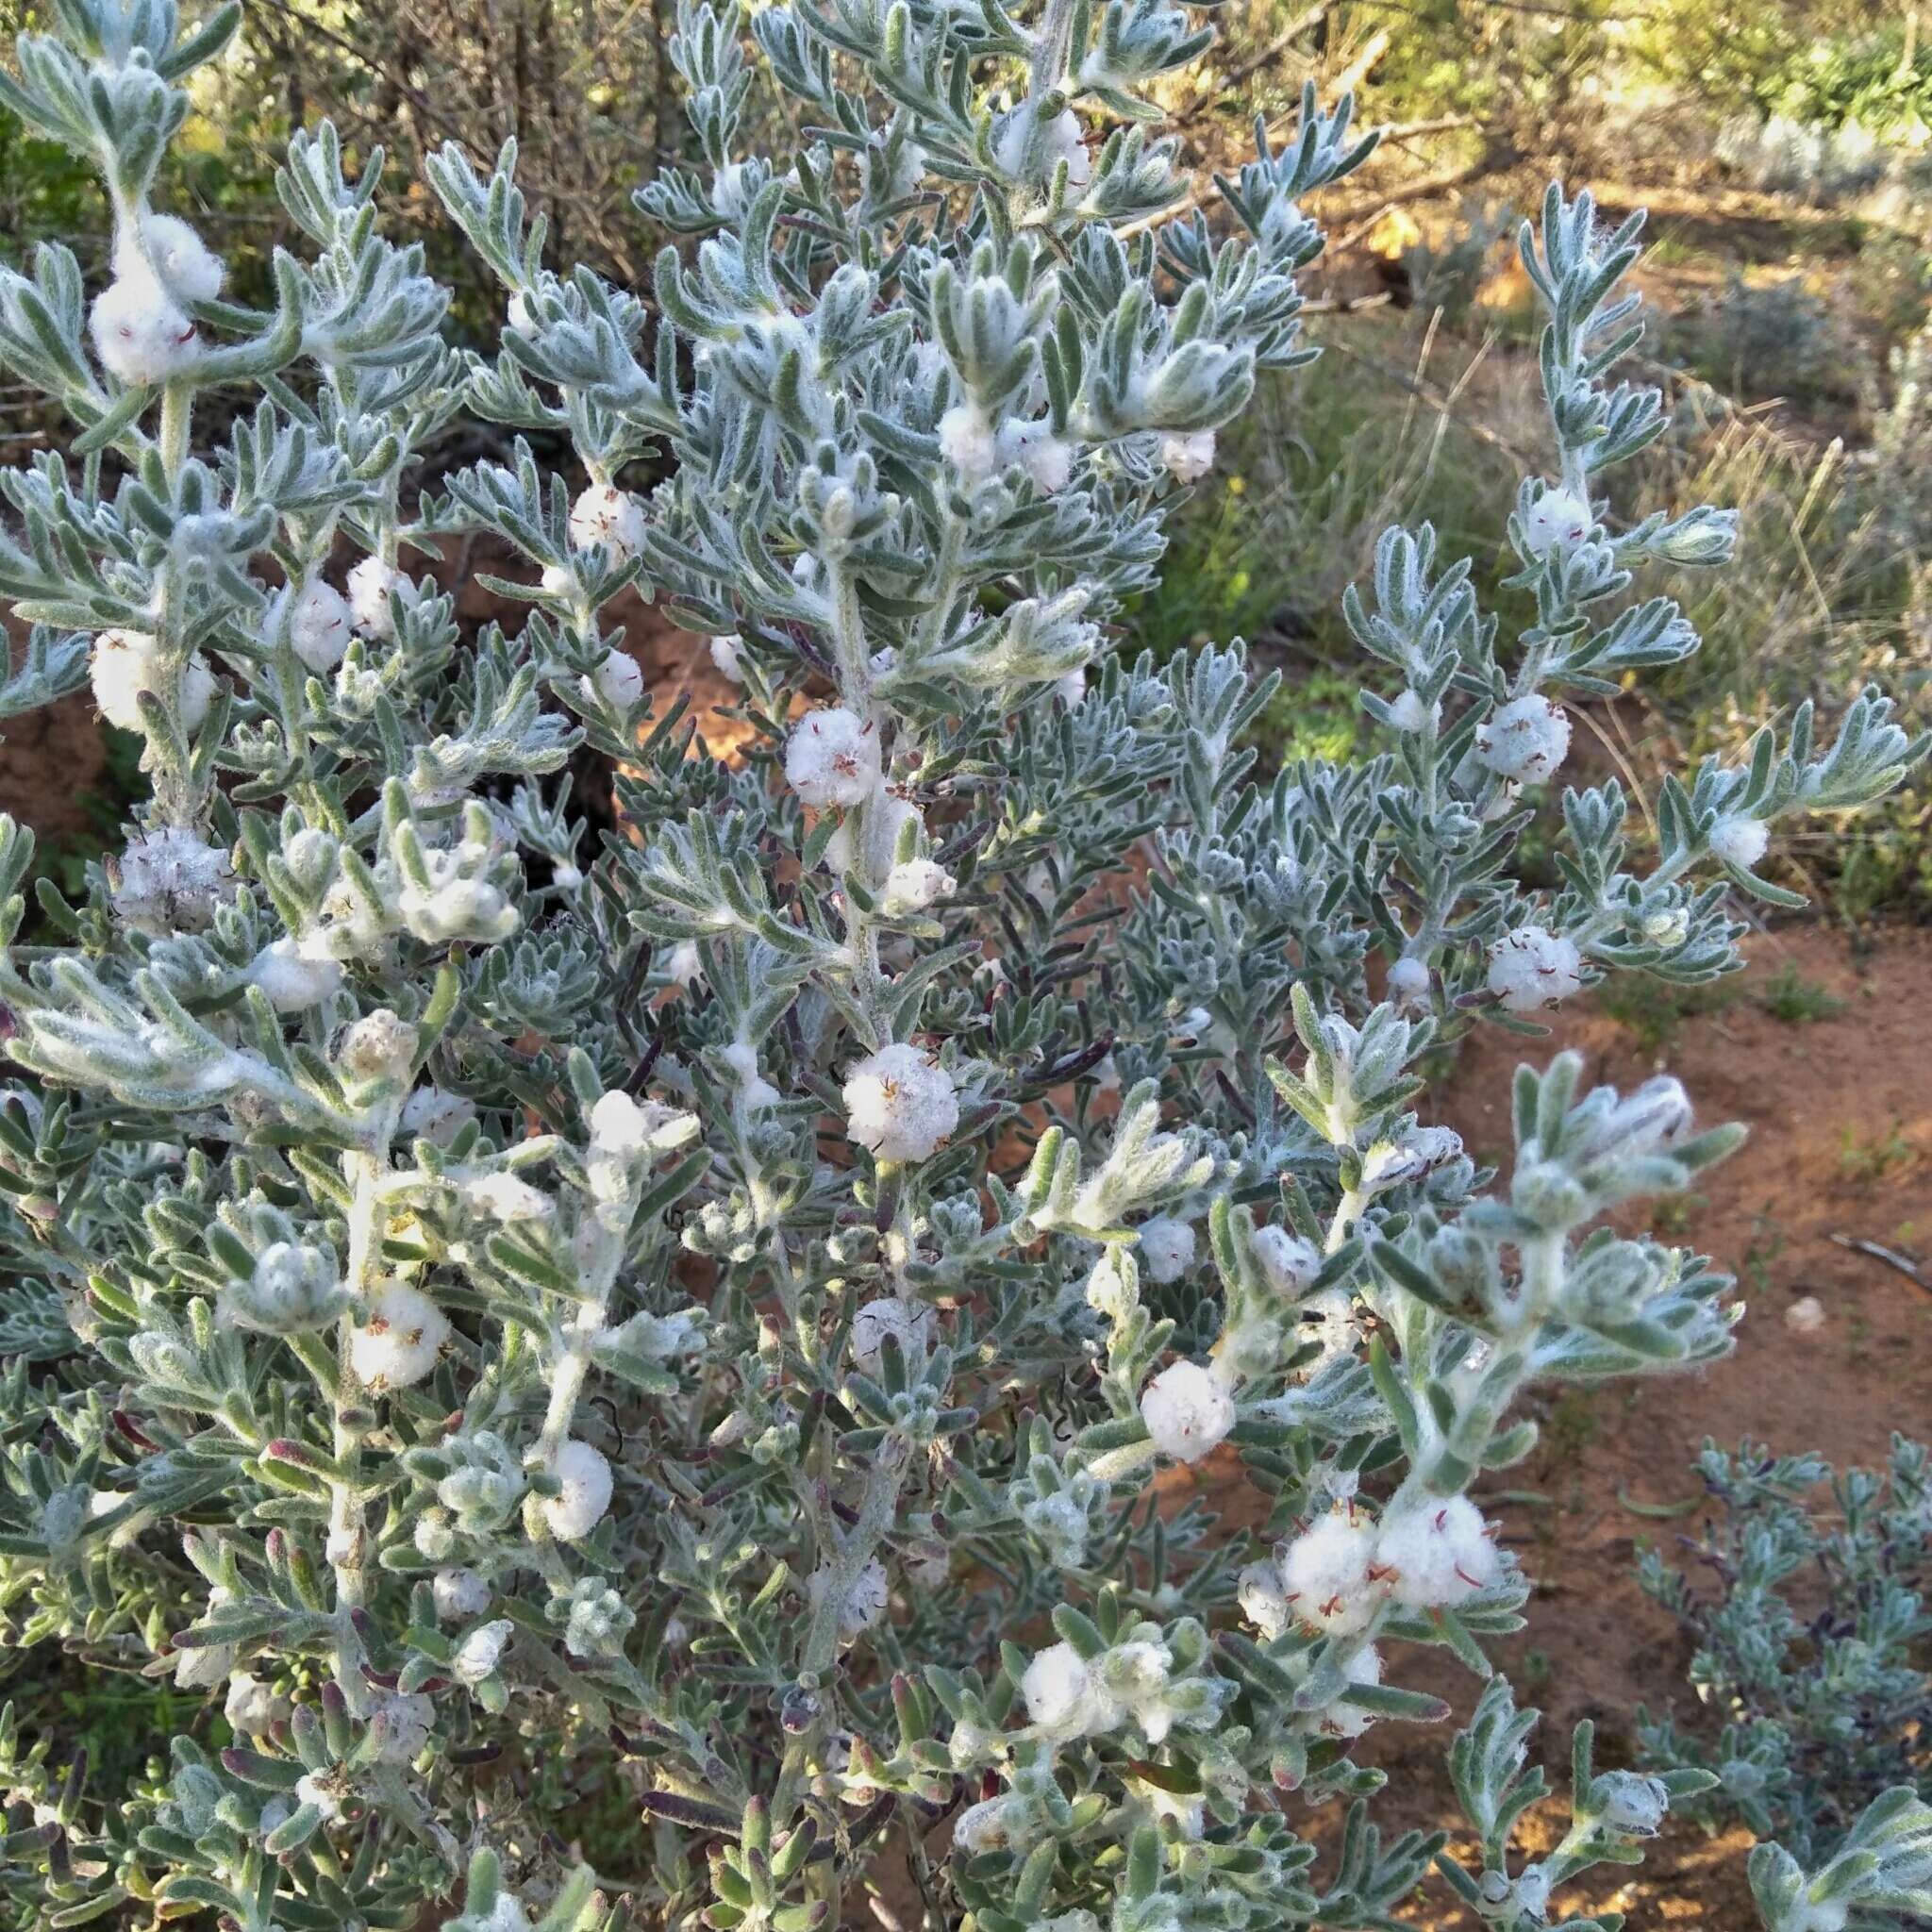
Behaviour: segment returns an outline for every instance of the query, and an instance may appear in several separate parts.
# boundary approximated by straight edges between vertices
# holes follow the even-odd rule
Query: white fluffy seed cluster
[[[641,697],[644,686],[642,667],[630,654],[621,649],[612,648],[593,674],[588,674],[579,678],[579,690],[586,702],[593,704],[601,702],[618,714],[627,714]]]
[[[591,1445],[574,1438],[560,1443],[550,1463],[549,1472],[562,1485],[558,1495],[544,1499],[540,1507],[547,1528],[561,1542],[577,1542],[590,1535],[606,1514],[614,1491],[613,1472],[607,1458]]]
[[[854,1362],[868,1374],[877,1376],[883,1365],[887,1341],[895,1341],[908,1364],[916,1366],[929,1348],[934,1325],[934,1310],[927,1303],[905,1300],[896,1295],[882,1295],[861,1307],[854,1316],[848,1341]]]
[[[951,1076],[927,1052],[908,1043],[893,1043],[856,1064],[849,1071],[842,1091],[849,1137],[884,1161],[924,1160],[956,1130],[959,1117],[958,1095]]]
[[[1249,1241],[1250,1251],[1273,1292],[1286,1296],[1298,1295],[1313,1283],[1322,1266],[1322,1256],[1313,1243],[1285,1228],[1271,1224],[1257,1228]]]
[[[1710,851],[1723,861],[1740,870],[1749,871],[1764,857],[1769,845],[1769,826],[1764,821],[1742,814],[1725,814],[1717,819],[1709,834]]]
[[[354,627],[350,603],[323,578],[311,578],[295,591],[288,616],[290,648],[304,666],[320,675],[332,672],[344,658]],[[270,629],[279,621],[281,602],[290,595],[284,591],[270,610]]]
[[[1581,989],[1581,956],[1575,943],[1565,935],[1555,935],[1538,924],[1526,924],[1502,936],[1491,949],[1488,988],[1499,996],[1505,1010],[1520,1013],[1537,1012],[1576,993]]]
[[[1529,693],[1501,707],[1476,728],[1475,744],[1476,758],[1489,770],[1507,780],[1522,783],[1541,783],[1561,767],[1569,749],[1573,730],[1566,711],[1541,693]]]
[[[631,494],[613,485],[593,483],[586,488],[573,504],[568,525],[571,543],[577,549],[603,548],[617,563],[626,563],[641,554],[647,531],[643,508]]]
[[[373,641],[391,642],[396,638],[396,613],[398,607],[405,610],[415,608],[421,598],[417,586],[398,569],[374,555],[361,558],[347,575],[348,602],[355,629]]]
[[[1213,428],[1164,436],[1160,441],[1158,454],[1160,462],[1176,480],[1185,486],[1199,481],[1210,472],[1214,462],[1217,436]]]
[[[1273,1561],[1244,1571],[1240,1594],[1244,1613],[1270,1640],[1295,1624],[1336,1638],[1357,1635],[1374,1624],[1386,1604],[1416,1612],[1456,1607],[1502,1580],[1503,1566],[1480,1512],[1465,1496],[1424,1499],[1386,1514],[1378,1524],[1351,1501],[1338,1506],[1275,1552]]]
[[[1236,1422],[1236,1407],[1231,1392],[1213,1371],[1187,1359],[1174,1363],[1151,1379],[1141,1394],[1140,1413],[1158,1452],[1191,1464],[1205,1457],[1225,1439]]]
[[[1560,488],[1544,487],[1535,499],[1523,518],[1524,540],[1531,558],[1540,560],[1586,540],[1597,525],[1589,504],[1575,493]]]
[[[167,682],[159,642],[153,635],[119,627],[103,632],[94,640],[89,675],[96,705],[105,721],[118,728],[138,733],[144,729],[138,704],[142,691],[162,696]],[[215,691],[215,679],[199,655],[191,655],[180,668],[175,715],[183,731],[194,732],[206,718]]]
[[[212,845],[189,829],[170,826],[140,835],[132,840],[109,869],[113,907],[121,919],[135,929],[158,937],[179,932],[200,932],[211,923],[218,902],[233,878],[227,849]]]
[[[1160,1286],[1178,1280],[1193,1265],[1197,1253],[1197,1238],[1193,1226],[1187,1221],[1174,1216],[1156,1216],[1140,1225],[1137,1252],[1143,1270],[1154,1283]]]
[[[842,708],[817,709],[800,722],[788,741],[784,766],[787,782],[804,804],[818,808],[855,807],[864,802],[875,789],[882,772],[877,727]]]
[[[427,1377],[453,1332],[447,1320],[430,1298],[407,1282],[391,1281],[375,1295],[351,1335],[350,1366],[358,1380],[377,1391],[410,1387]]]

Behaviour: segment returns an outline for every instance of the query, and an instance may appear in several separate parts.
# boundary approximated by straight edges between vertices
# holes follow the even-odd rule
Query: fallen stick
[[[1919,1264],[1909,1257],[1866,1239],[1833,1232],[1828,1238],[1836,1244],[1845,1249],[1871,1257],[1890,1266],[1923,1290],[1932,1293],[1932,1283],[1922,1274]]]

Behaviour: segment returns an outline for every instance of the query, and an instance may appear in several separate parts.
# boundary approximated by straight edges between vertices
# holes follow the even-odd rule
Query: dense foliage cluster
[[[1721,1781],[1685,1807],[1714,1824],[1741,1819],[1757,1836],[1780,1836],[1802,1856],[1836,1851],[1865,1804],[1894,1785],[1932,1791],[1932,1758],[1924,1726],[1932,1637],[1932,1454],[1898,1435],[1887,1469],[1833,1471],[1817,1456],[1774,1457],[1761,1445],[1745,1442],[1735,1457],[1708,1444],[1697,1465],[1714,1509],[1700,1534],[1682,1538],[1681,1563],[1654,1549],[1643,1554],[1640,1574],[1645,1590],[1680,1618],[1696,1641],[1690,1684],[1710,1718],[1683,1730],[1666,1715],[1640,1726],[1646,1760],[1661,1767],[1701,1766]]]
[[[142,744],[150,791],[115,858],[22,939],[29,837],[0,820],[1,986],[17,1077],[0,1108],[8,1370],[0,1403],[0,1607],[5,1641],[201,1690],[221,1709],[131,1790],[99,1792],[15,1724],[0,1725],[5,1915],[21,1927],[206,1914],[242,1932],[441,1922],[463,1932],[640,1923],[803,1932],[858,1908],[998,1932],[1384,1924],[1442,1844],[1376,1832],[1353,1743],[1371,1724],[1444,1714],[1401,1678],[1421,1644],[1489,1674],[1483,1640],[1518,1627],[1529,1580],[1490,1534],[1479,1486],[1534,1445],[1524,1390],[1709,1362],[1729,1346],[1732,1285],[1697,1255],[1594,1225],[1608,1208],[1683,1186],[1730,1147],[1672,1080],[1584,1091],[1574,1056],[1519,1074],[1507,1175],[1419,1116],[1424,1056],[1472,1024],[1515,1025],[1612,971],[1698,982],[1736,963],[1731,893],[1756,891],[1774,819],[1875,798],[1921,754],[1870,693],[1820,749],[1807,719],[1661,790],[1655,858],[1633,864],[1616,785],[1568,790],[1555,891],[1514,878],[1525,798],[1564,768],[1575,699],[1697,647],[1673,600],[1626,596],[1639,571],[1723,565],[1733,527],[1715,508],[1613,527],[1600,479],[1665,426],[1658,393],[1610,374],[1634,343],[1634,237],[1554,189],[1522,253],[1541,300],[1554,473],[1524,483],[1508,529],[1536,622],[1506,640],[1428,528],[1391,532],[1348,621],[1392,694],[1361,700],[1390,747],[1363,763],[1260,772],[1242,733],[1271,691],[1237,643],[1154,665],[1108,657],[1108,625],[1159,568],[1163,524],[1263,375],[1302,362],[1295,275],[1321,246],[1302,202],[1363,158],[1345,104],[1259,154],[1193,213],[1145,93],[1203,41],[1165,0],[686,8],[675,50],[705,164],[639,196],[665,234],[653,303],[547,261],[505,156],[487,176],[451,147],[433,183],[506,291],[497,356],[446,347],[443,293],[379,225],[376,156],[353,176],[328,126],[292,142],[279,190],[308,248],[276,259],[272,310],[225,303],[224,263],[150,193],[192,68],[220,52],[235,9],[183,36],[170,0],[58,0],[0,98],[100,168],[115,213],[110,278],[90,291],[65,246],[0,273],[0,361],[67,411],[72,443],[1,477],[0,591],[35,628],[0,715],[82,687]],[[1513,1851],[1533,1717],[1493,1678],[1451,1759],[1483,1857],[1444,1875],[1494,1925],[1540,1926],[1567,1880],[1638,1847],[1710,1773],[1600,1771],[1578,1736],[1566,1833],[1542,1857]],[[1758,1888],[1774,1932],[1831,1932],[1932,1900],[1932,1810],[1895,1793],[1819,1874],[1768,1858]],[[670,602],[741,688],[749,751],[713,758],[676,708],[654,716],[606,612],[633,583]],[[459,418],[572,440],[588,479],[575,491],[524,444],[421,491],[412,465]],[[596,849],[556,775],[581,742],[618,760],[621,835]],[[636,1823],[593,1871],[564,1853],[576,1790],[626,1790]],[[797,104],[803,142],[776,161],[736,151],[749,92],[774,82]],[[445,568],[475,538],[514,618],[461,635]],[[1261,1527],[1236,1534],[1184,1491],[1208,1458],[1264,1491]],[[1325,1870],[1296,1820],[1336,1794],[1357,1807]],[[211,441],[208,397],[257,399]]]

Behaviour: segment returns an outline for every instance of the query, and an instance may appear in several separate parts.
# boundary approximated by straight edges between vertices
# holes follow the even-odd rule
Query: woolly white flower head
[[[435,1303],[414,1286],[392,1280],[374,1298],[365,1316],[351,1333],[350,1365],[359,1380],[376,1389],[409,1387],[426,1377],[452,1333],[449,1323]]]
[[[393,1764],[407,1764],[418,1757],[428,1741],[436,1715],[433,1700],[422,1692],[374,1691],[370,1721],[375,1731],[378,1761]]]
[[[494,1173],[470,1182],[464,1192],[473,1208],[486,1219],[505,1224],[547,1220],[555,1213],[555,1202],[541,1190],[511,1174]]]
[[[950,897],[957,889],[957,880],[941,866],[929,858],[916,858],[894,864],[887,877],[881,897],[882,908],[891,917],[925,910],[941,898]]]
[[[258,1737],[268,1733],[276,1722],[290,1713],[289,1702],[275,1693],[271,1684],[257,1678],[247,1672],[236,1672],[230,1676],[223,1715],[234,1732],[240,1735]]]
[[[838,1629],[842,1640],[852,1641],[882,1621],[888,1607],[890,1594],[888,1574],[883,1563],[875,1557],[866,1564],[848,1590],[840,1607]]]
[[[1464,1496],[1443,1499],[1424,1499],[1385,1518],[1375,1540],[1375,1558],[1396,1601],[1409,1608],[1453,1607],[1497,1582],[1503,1567],[1479,1510]]]
[[[313,1807],[325,1824],[340,1822],[342,1814],[342,1796],[333,1774],[309,1773],[296,1782],[293,1794],[298,1806]]]
[[[644,686],[642,667],[628,652],[613,647],[593,674],[578,678],[580,692],[588,704],[601,701],[619,714],[627,714],[641,697]]]
[[[1330,1706],[1323,1714],[1322,1728],[1330,1735],[1351,1738],[1359,1737],[1374,1721],[1373,1712],[1342,1701]],[[1342,1666],[1343,1675],[1350,1685],[1373,1686],[1381,1683],[1383,1674],[1383,1660],[1374,1644],[1362,1644],[1353,1653]]]
[[[1053,433],[1050,418],[1030,422],[1009,418],[998,430],[994,455],[999,465],[1018,465],[1041,494],[1055,494],[1065,488],[1071,477],[1074,451],[1072,445]]]
[[[572,1438],[560,1444],[550,1465],[550,1472],[562,1485],[559,1494],[543,1500],[541,1512],[553,1536],[564,1542],[575,1542],[588,1536],[606,1514],[613,1492],[613,1474],[608,1461],[592,1445]]]
[[[475,1570],[460,1566],[448,1566],[437,1571],[432,1580],[432,1595],[438,1618],[449,1622],[462,1622],[480,1615],[489,1607],[492,1593],[489,1583]]]
[[[1373,1620],[1386,1591],[1371,1573],[1378,1558],[1375,1527],[1350,1506],[1332,1510],[1287,1544],[1279,1559],[1284,1593],[1297,1621],[1328,1634],[1348,1635],[1365,1628]]]
[[[100,633],[92,647],[90,675],[97,708],[107,722],[120,729],[138,732],[143,729],[137,700],[142,691],[160,692],[163,681],[158,659],[158,641],[149,634],[118,628]],[[180,673],[176,716],[185,731],[195,731],[206,718],[214,694],[216,681],[198,655],[190,655]]]
[[[1669,1809],[1669,1791],[1660,1778],[1626,1772],[1609,1772],[1597,1778],[1590,1794],[1603,1822],[1619,1834],[1636,1839],[1656,1836]]]
[[[1426,704],[1414,690],[1406,688],[1390,705],[1391,722],[1395,729],[1411,734],[1424,732],[1440,721],[1441,700]]]
[[[1726,863],[1748,872],[1764,857],[1769,845],[1769,826],[1764,821],[1740,814],[1724,814],[1716,821],[1709,835],[1709,845],[1713,854]]]
[[[395,616],[397,605],[406,609],[416,608],[421,596],[416,585],[407,575],[374,554],[361,558],[347,575],[348,599],[355,628],[375,641],[392,641],[396,634]]]
[[[449,1147],[464,1125],[476,1117],[477,1109],[473,1101],[431,1084],[413,1089],[399,1112],[398,1130],[406,1139],[425,1139],[441,1147]]]
[[[601,546],[619,563],[629,561],[640,554],[645,541],[646,525],[643,508],[631,494],[613,485],[593,483],[586,488],[574,502],[569,520],[569,536],[574,546],[580,549]]]
[[[1247,1566],[1239,1574],[1237,1596],[1241,1611],[1269,1642],[1285,1633],[1291,1620],[1277,1563],[1258,1562]]]
[[[1207,1456],[1227,1436],[1236,1419],[1235,1406],[1229,1391],[1210,1370],[1183,1359],[1169,1366],[1147,1384],[1139,1400],[1141,1418],[1158,1451],[1190,1464]]]
[[[1475,736],[1475,756],[1486,768],[1506,779],[1531,782],[1546,779],[1562,765],[1570,746],[1572,728],[1566,711],[1544,696],[1533,692],[1504,705],[1478,726]]]
[[[1430,971],[1425,962],[1419,958],[1406,956],[1392,962],[1388,973],[1386,986],[1388,996],[1399,1005],[1411,1007],[1426,1001],[1431,986]]]
[[[1158,453],[1160,462],[1177,481],[1185,485],[1196,482],[1208,475],[1213,466],[1217,439],[1213,428],[1191,432],[1165,435],[1161,438]]]
[[[1047,1736],[1067,1740],[1112,1729],[1120,1721],[1120,1707],[1101,1686],[1092,1669],[1069,1643],[1059,1641],[1036,1655],[1023,1674],[1020,1689],[1031,1724]]]
[[[96,354],[106,371],[132,388],[162,383],[194,366],[204,348],[194,323],[155,277],[144,270],[117,279],[96,297],[90,313],[90,328]]]
[[[1256,1228],[1250,1242],[1251,1251],[1270,1288],[1276,1293],[1288,1296],[1297,1295],[1308,1286],[1320,1272],[1323,1258],[1313,1243],[1281,1226],[1266,1225]]]
[[[342,975],[339,964],[325,956],[311,957],[299,941],[286,937],[264,945],[248,966],[248,979],[261,989],[277,1011],[301,1011],[329,999],[340,989]]]
[[[1194,1262],[1197,1252],[1197,1238],[1192,1224],[1174,1216],[1159,1215],[1150,1219],[1139,1227],[1138,1257],[1144,1271],[1154,1283],[1163,1285],[1178,1280]]]
[[[977,404],[970,401],[954,405],[943,413],[937,427],[942,458],[970,489],[991,476],[999,462],[998,441],[990,417]]]
[[[1557,487],[1544,487],[1523,518],[1524,539],[1530,558],[1540,560],[1557,549],[1565,549],[1587,539],[1597,525],[1589,504],[1574,492]]]
[[[114,907],[121,919],[140,930],[158,936],[204,930],[212,920],[217,904],[233,876],[226,849],[210,844],[188,828],[169,826],[137,836],[108,868]]]
[[[694,1114],[648,1099],[641,1101],[619,1089],[605,1092],[591,1109],[589,1119],[592,1146],[600,1151],[634,1158],[670,1152],[689,1144],[701,1132],[701,1124]]]
[[[959,1116],[958,1096],[950,1074],[924,1050],[904,1042],[890,1045],[851,1067],[842,1090],[849,1137],[884,1160],[919,1160],[927,1158],[956,1130]]]
[[[836,706],[811,712],[796,725],[788,742],[785,762],[786,780],[804,804],[817,808],[850,807],[862,803],[874,791],[881,772],[879,739],[874,725]]]
[[[351,609],[346,600],[325,580],[317,578],[308,581],[294,596],[290,621],[290,642],[294,655],[308,669],[320,675],[333,671],[345,656],[352,630]]]
[[[140,247],[126,232],[117,234],[113,256],[114,272],[118,278],[136,278],[150,272],[177,301],[190,304],[211,302],[218,297],[225,278],[225,266],[192,225],[181,218],[164,213],[149,213],[140,222]]]
[[[853,1359],[861,1370],[875,1377],[881,1371],[886,1341],[895,1341],[908,1364],[920,1362],[930,1344],[935,1313],[929,1305],[889,1294],[878,1297],[860,1307],[854,1316],[848,1341]]]
[[[1067,163],[1070,189],[1085,187],[1091,177],[1091,158],[1086,148],[1082,127],[1070,108],[1045,125],[1039,153],[1042,175],[1049,175],[1062,159]],[[992,144],[993,159],[1008,175],[1019,177],[1025,163],[1027,141],[1032,118],[1030,109],[1023,107],[1009,113],[996,130]]]
[[[1575,994],[1581,988],[1581,956],[1574,942],[1567,937],[1530,923],[1503,935],[1491,947],[1488,981],[1491,990],[1500,995],[1505,1010],[1521,1013],[1535,1012]]]
[[[505,1618],[481,1625],[467,1634],[458,1646],[452,1661],[452,1676],[468,1688],[475,1688],[495,1674],[506,1647],[514,1632],[514,1624]]]

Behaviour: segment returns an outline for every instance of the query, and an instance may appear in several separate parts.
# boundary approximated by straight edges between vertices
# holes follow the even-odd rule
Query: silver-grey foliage
[[[443,292],[380,229],[375,157],[353,178],[329,127],[296,137],[278,182],[304,248],[275,258],[272,310],[225,302],[220,260],[149,196],[192,68],[220,51],[235,9],[184,38],[168,0],[58,0],[0,98],[99,165],[116,212],[111,282],[90,296],[66,248],[0,273],[0,361],[67,411],[71,443],[5,475],[0,591],[37,628],[9,710],[81,687],[141,741],[152,795],[78,901],[47,890],[23,941],[29,836],[0,820],[8,1050],[25,1075],[0,1108],[0,1257],[8,1280],[0,1560],[5,1638],[222,1696],[227,1746],[180,1736],[156,1783],[97,1794],[12,1720],[0,1726],[6,1914],[18,1926],[201,1908],[243,1930],[415,1924],[429,1901],[472,1932],[637,1921],[807,1932],[882,1888],[939,1924],[1003,1931],[1384,1924],[1441,1842],[1377,1835],[1351,1743],[1371,1723],[1443,1714],[1400,1678],[1414,1644],[1445,1645],[1477,1673],[1529,1591],[1469,1492],[1532,1447],[1524,1388],[1709,1361],[1729,1345],[1731,1284],[1694,1255],[1591,1226],[1613,1204],[1686,1186],[1734,1137],[1694,1130],[1675,1082],[1584,1093],[1574,1056],[1518,1076],[1513,1169],[1497,1185],[1419,1110],[1424,1056],[1485,1016],[1514,1026],[1614,969],[1695,982],[1735,964],[1734,891],[1783,899],[1758,870],[1774,819],[1870,801],[1919,756],[1874,693],[1818,748],[1808,720],[1661,790],[1655,855],[1633,862],[1616,785],[1566,791],[1555,891],[1516,883],[1516,840],[1570,747],[1563,706],[1696,648],[1681,610],[1638,576],[1728,559],[1725,512],[1611,524],[1601,478],[1664,427],[1659,395],[1613,373],[1635,341],[1635,237],[1554,189],[1522,253],[1541,301],[1554,475],[1524,486],[1509,534],[1535,623],[1506,638],[1428,527],[1390,533],[1348,620],[1398,697],[1362,699],[1393,747],[1358,765],[1263,770],[1247,734],[1272,690],[1238,644],[1129,664],[1107,640],[1257,380],[1306,361],[1295,277],[1322,244],[1301,204],[1366,157],[1345,103],[1257,157],[1193,214],[1145,87],[1203,43],[1164,0],[684,8],[675,46],[702,161],[639,196],[667,236],[650,303],[547,259],[506,152],[487,176],[453,147],[431,169],[437,192],[507,290],[492,359],[446,345]],[[1495,1684],[1453,1756],[1484,1857],[1454,1882],[1498,1926],[1533,1927],[1574,1872],[1635,1848],[1706,1774],[1594,1773],[1585,1736],[1560,1851],[1510,1868],[1527,1724]],[[633,582],[708,634],[753,736],[736,762],[709,758],[677,708],[655,715],[603,612]],[[1267,1492],[1266,1527],[1232,1534],[1197,1503],[1143,1508],[1155,1474],[1218,1456]],[[581,742],[618,760],[622,834],[599,848],[554,779]],[[476,538],[517,620],[460,635],[441,558]],[[426,441],[462,416],[499,426],[508,453],[423,492],[410,478]],[[776,83],[796,104],[804,144],[774,161],[737,152],[748,91]],[[626,1791],[635,1831],[568,1873],[575,1793]],[[1320,1872],[1298,1807],[1337,1793],[1357,1803],[1337,1863]],[[569,438],[590,478],[575,495],[522,437]],[[213,386],[254,400],[218,444],[198,405]]]

